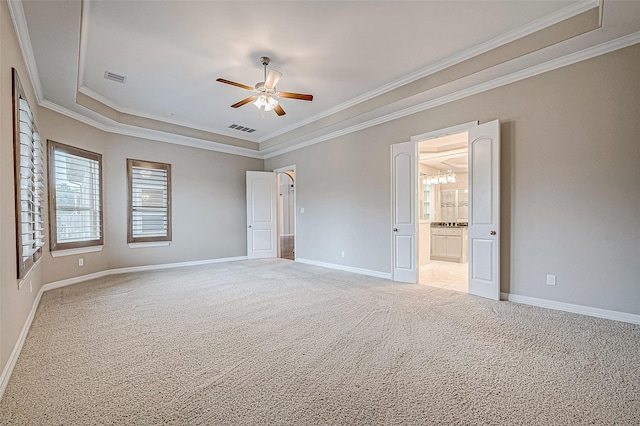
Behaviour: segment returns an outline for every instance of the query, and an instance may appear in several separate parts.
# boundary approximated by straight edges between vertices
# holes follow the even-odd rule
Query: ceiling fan
[[[230,106],[233,108],[237,108],[251,102],[261,111],[261,115],[264,117],[265,111],[269,111],[273,110],[279,116],[285,115],[286,113],[275,97],[295,99],[309,101],[313,101],[313,96],[308,94],[303,94],[288,92],[276,92],[276,85],[283,74],[272,69],[267,76],[266,68],[270,61],[270,57],[261,57],[260,60],[264,68],[264,81],[258,83],[252,87],[221,78],[216,79],[216,81],[245,89],[257,93]]]

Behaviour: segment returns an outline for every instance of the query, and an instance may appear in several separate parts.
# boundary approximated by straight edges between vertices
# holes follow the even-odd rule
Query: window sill
[[[159,241],[157,242],[146,242],[132,243],[128,243],[129,248],[141,248],[156,247],[160,247],[169,246],[171,242],[169,241]]]
[[[30,269],[24,277],[20,279],[18,279],[18,290],[22,290],[23,284],[29,281],[31,285],[31,280],[30,276],[34,270],[38,269],[41,261],[42,261],[43,257],[44,256],[40,256],[38,260],[34,263]],[[30,288],[30,291],[32,291],[32,288]]]
[[[50,253],[53,258],[60,257],[81,254],[102,251],[104,245],[96,245],[98,246],[80,247],[81,248],[68,249],[52,251]]]

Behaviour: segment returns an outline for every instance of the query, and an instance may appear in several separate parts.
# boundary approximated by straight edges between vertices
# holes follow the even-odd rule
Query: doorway
[[[410,141],[391,145],[391,263],[392,279],[399,282],[414,283],[418,282],[418,244],[419,240],[418,205],[418,142],[467,131],[468,159],[468,241],[452,238],[434,240],[434,247],[439,257],[447,256],[454,251],[449,249],[463,241],[467,241],[468,248],[460,251],[468,256],[468,293],[497,300],[500,298],[500,173],[500,124],[498,119],[482,124],[474,122],[412,137]],[[456,229],[444,229],[434,234],[446,237],[459,235]]]
[[[461,292],[468,292],[468,215],[469,211],[468,160],[468,133],[467,131],[424,140],[417,142],[418,150],[418,246],[416,263],[418,267],[418,283]]]
[[[278,230],[278,257],[284,259],[291,260],[295,260],[295,252],[296,206],[295,165],[274,170],[277,174],[278,194],[277,216]]]

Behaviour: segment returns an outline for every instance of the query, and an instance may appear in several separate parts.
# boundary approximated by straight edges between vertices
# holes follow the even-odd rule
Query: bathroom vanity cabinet
[[[462,263],[467,262],[468,252],[468,231],[466,227],[431,227],[431,260],[452,261]]]

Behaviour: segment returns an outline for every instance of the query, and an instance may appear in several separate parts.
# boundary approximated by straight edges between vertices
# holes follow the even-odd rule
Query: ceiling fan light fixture
[[[278,105],[278,101],[270,96],[266,94],[260,94],[257,98],[253,103],[261,112],[264,118],[264,111],[271,111]]]
[[[230,107],[237,108],[252,102],[260,111],[263,118],[265,115],[265,111],[273,111],[279,116],[285,115],[286,113],[275,97],[288,98],[307,101],[313,101],[313,95],[288,92],[277,92],[276,86],[282,76],[280,72],[272,69],[268,74],[266,68],[270,61],[269,57],[261,57],[260,60],[264,68],[264,81],[256,84],[253,88],[249,86],[222,78],[217,78],[216,81],[238,87],[256,93],[254,95],[237,102]]]

